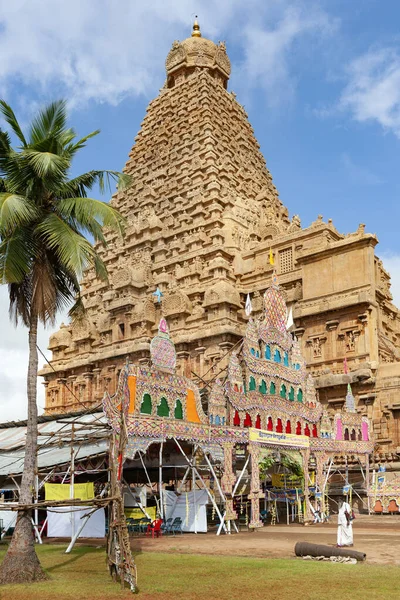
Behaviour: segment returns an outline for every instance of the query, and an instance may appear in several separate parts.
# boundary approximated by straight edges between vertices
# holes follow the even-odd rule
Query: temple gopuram
[[[215,418],[250,420],[254,428],[257,422],[259,385],[271,387],[273,380],[257,370],[257,359],[271,360],[265,353],[280,353],[279,369],[285,370],[288,350],[299,356],[283,390],[275,387],[276,399],[297,402],[303,397],[301,431],[307,423],[311,438],[322,408],[331,419],[342,410],[350,384],[357,413],[372,422],[378,460],[395,467],[400,446],[400,316],[390,294],[390,277],[375,252],[377,237],[366,232],[362,223],[354,233],[342,234],[319,214],[310,225],[303,227],[297,214],[290,218],[278,195],[246,113],[228,86],[231,67],[224,42],[217,43],[202,37],[197,21],[188,40],[174,42],[166,60],[166,80],[157,98],[151,101],[124,169],[132,178],[132,186],[114,195],[111,202],[129,221],[124,240],[109,234],[107,248],[100,250],[109,272],[109,283],[100,282],[89,272],[82,283],[82,297],[87,310],[87,320],[73,326],[65,324],[50,339],[51,365],[42,369],[46,390],[46,413],[60,413],[100,404],[105,390],[114,395],[127,359],[142,368],[149,364],[150,343],[164,317],[176,347],[176,372],[203,385],[224,367],[238,380],[228,390],[231,402],[226,414],[215,414]],[[269,324],[256,324],[264,309],[264,291],[271,286],[274,269],[277,273],[283,300],[293,309],[295,342],[277,336],[275,348],[265,346],[264,330]],[[247,334],[243,349],[248,371],[242,373],[231,350]],[[252,321],[248,322],[244,306],[249,293],[252,305]],[[285,415],[270,415],[275,429],[277,416],[284,431],[288,423]],[[314,378],[300,388],[298,381],[308,373]],[[317,390],[320,404],[313,401],[312,385]],[[297,430],[297,420],[289,419],[292,433]],[[163,296],[161,304],[153,294],[157,288]]]

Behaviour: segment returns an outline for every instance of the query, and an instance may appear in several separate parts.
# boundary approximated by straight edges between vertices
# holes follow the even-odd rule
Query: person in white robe
[[[351,515],[352,514],[351,507],[345,499],[339,508],[338,517],[337,545],[338,547],[347,546],[353,546],[353,535]]]

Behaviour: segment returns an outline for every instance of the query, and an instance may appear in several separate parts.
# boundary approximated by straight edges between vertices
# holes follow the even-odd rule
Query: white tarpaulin
[[[72,519],[74,519],[74,534],[82,524],[82,517],[94,508],[89,506],[87,507],[82,507],[78,510],[76,509],[72,512],[63,512],[69,510],[70,507],[57,507],[53,508],[47,512],[48,520],[48,537],[72,537]],[[83,529],[79,537],[102,538],[105,536],[105,510],[102,508],[92,514]]]
[[[184,532],[207,532],[207,526],[206,505],[208,502],[208,496],[207,491],[203,490],[193,492],[185,493],[178,495],[170,491],[164,491],[166,514],[166,519],[180,517],[183,525],[182,528]]]
[[[6,532],[10,527],[14,527],[16,522],[17,514],[17,512],[13,511],[0,511],[0,522],[1,520],[4,528],[4,532]]]

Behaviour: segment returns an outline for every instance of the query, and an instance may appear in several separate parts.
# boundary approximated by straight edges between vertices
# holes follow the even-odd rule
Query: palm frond
[[[37,232],[48,248],[54,251],[60,263],[64,265],[67,270],[75,274],[77,279],[81,280],[84,271],[95,263],[96,251],[87,239],[75,231],[62,219],[54,213],[50,213],[41,222],[37,227]]]
[[[79,150],[86,146],[86,142],[100,133],[100,130],[98,129],[85,136],[78,141],[73,144],[71,144],[66,147],[66,151],[72,156]]]
[[[8,285],[10,302],[9,309],[10,319],[17,325],[20,319],[26,327],[29,327],[31,310],[31,290],[30,279],[27,275],[20,283],[12,283]]]
[[[25,236],[20,232],[12,236],[9,236],[0,242],[0,284],[21,283],[30,271],[32,266],[32,258],[35,250],[33,240],[29,238],[28,231]]]
[[[66,100],[59,100],[49,104],[41,110],[31,124],[30,133],[30,144],[34,145],[50,136],[65,130],[66,126]]]
[[[70,317],[72,324],[83,321],[86,315],[86,310],[82,298],[79,293],[76,298],[73,306],[69,309],[68,316]]]
[[[9,154],[12,149],[11,143],[11,139],[8,133],[0,129],[0,158],[4,158],[8,157]]]
[[[126,221],[122,215],[107,203],[91,198],[66,198],[58,201],[56,207],[57,213],[64,218],[68,218],[72,217],[81,228],[89,230],[93,234],[97,229],[97,227],[93,227],[96,223],[114,230],[123,236]]]
[[[58,189],[58,196],[62,198],[83,197],[87,197],[87,191],[92,189],[92,188],[98,181],[99,175],[102,171],[95,171],[93,170],[78,176],[72,179],[61,184]]]
[[[41,152],[34,150],[26,150],[24,154],[28,161],[28,162],[38,177],[43,178],[48,177],[54,177],[63,178],[70,164],[67,158],[50,152]]]
[[[3,100],[0,100],[0,112],[3,114],[4,118],[23,145],[25,147],[27,144],[25,137],[14,113],[10,106]]]
[[[98,171],[98,175],[97,182],[99,186],[101,193],[112,193],[111,182],[112,181],[116,183],[118,191],[121,191],[125,189],[130,185],[132,180],[131,176],[115,171],[105,170],[103,171]]]
[[[0,237],[3,238],[14,231],[18,227],[33,221],[39,217],[39,212],[36,206],[26,198],[17,194],[7,193],[0,193]]]

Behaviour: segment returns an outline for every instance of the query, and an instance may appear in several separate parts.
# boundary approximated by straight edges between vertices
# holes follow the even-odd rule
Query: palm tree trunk
[[[16,525],[12,539],[3,562],[0,567],[0,584],[17,583],[23,583],[46,579],[47,577],[41,566],[34,547],[34,537],[31,519],[33,510],[20,510],[18,514]],[[36,315],[32,315],[30,320],[29,339],[29,358],[27,382],[28,412],[24,467],[20,489],[20,504],[31,504],[33,494],[36,469],[37,445],[37,374],[38,368],[37,335],[38,319]]]

